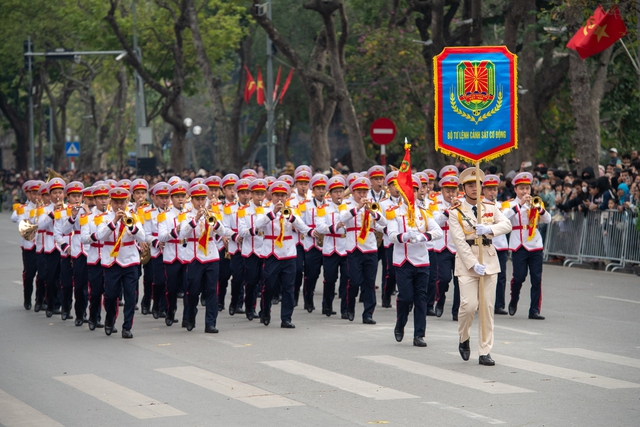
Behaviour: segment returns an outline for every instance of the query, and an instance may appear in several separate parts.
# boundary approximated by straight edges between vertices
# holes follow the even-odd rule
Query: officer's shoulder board
[[[241,206],[239,207],[237,212],[238,218],[244,218],[246,214],[246,204],[245,206]]]
[[[298,210],[301,212],[305,212],[306,210],[306,204],[310,201],[308,200],[304,200],[298,203]]]
[[[344,202],[346,203],[340,203],[342,204],[338,205],[338,209],[339,211],[343,211],[348,209],[348,202]]]
[[[158,214],[157,219],[158,222],[162,222],[166,220],[166,212],[162,212]]]
[[[96,226],[101,224],[103,221],[103,216],[106,215],[106,211],[105,213],[100,213],[94,216],[94,223]]]
[[[387,220],[391,220],[396,218],[396,209],[399,207],[397,206],[393,205],[389,207],[388,207],[385,212],[385,216]]]
[[[501,207],[501,209],[509,209],[511,206],[511,204],[514,199],[509,199],[511,200],[502,202]]]
[[[223,209],[223,213],[226,215],[231,215],[232,213],[232,206],[236,203],[232,202],[227,202],[229,203],[225,203]]]
[[[316,216],[319,217],[324,217],[326,214],[326,209],[325,209],[327,205],[326,204],[322,204],[316,208]]]

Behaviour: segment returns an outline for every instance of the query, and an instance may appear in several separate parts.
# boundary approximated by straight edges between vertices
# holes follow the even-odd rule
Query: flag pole
[[[619,39],[619,40],[624,48],[632,63],[632,64],[636,71],[637,75],[640,75],[640,68],[628,49],[622,38]]]
[[[483,309],[485,305],[484,290],[485,289],[484,282],[484,276],[480,276],[478,284],[478,311],[480,327],[480,335],[479,340],[482,346],[484,345],[486,333],[485,332],[486,321]],[[476,175],[475,173],[477,194],[476,198],[477,214],[476,223],[481,225],[482,211],[482,190],[479,171],[480,171],[480,161],[475,161]],[[476,236],[476,244],[478,247],[478,263],[483,265],[483,236]]]

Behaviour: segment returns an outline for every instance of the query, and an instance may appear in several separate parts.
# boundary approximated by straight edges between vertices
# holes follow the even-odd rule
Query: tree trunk
[[[196,62],[203,73],[204,78],[209,94],[215,124],[214,128],[218,145],[218,153],[219,157],[216,162],[219,168],[229,170],[235,170],[239,167],[238,162],[237,150],[233,148],[233,143],[238,141],[233,141],[233,133],[227,117],[222,94],[222,82],[220,78],[214,74],[202,40],[197,14],[193,0],[187,0],[187,13],[192,33],[193,42],[196,53]]]
[[[15,161],[15,165],[18,170],[27,170],[29,166],[29,134],[28,115],[21,117],[18,113],[8,101],[4,93],[0,91],[0,110],[9,122],[15,134],[16,140],[16,146],[14,151]],[[25,112],[29,108],[27,103],[25,106]]]
[[[172,112],[171,116],[175,123],[172,123],[174,129],[172,133],[172,139],[170,153],[170,166],[176,174],[180,175],[186,166],[184,162],[185,158],[185,143],[187,130],[183,123],[184,117],[184,113],[181,96],[178,97],[171,107]]]
[[[482,27],[482,8],[481,10],[482,0],[471,0],[471,17],[473,20],[471,30],[471,46],[479,46],[483,44]]]

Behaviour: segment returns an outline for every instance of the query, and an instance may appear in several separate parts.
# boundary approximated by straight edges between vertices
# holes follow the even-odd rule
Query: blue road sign
[[[65,153],[67,157],[78,157],[80,154],[80,142],[74,141],[76,142],[66,142],[65,145]]]

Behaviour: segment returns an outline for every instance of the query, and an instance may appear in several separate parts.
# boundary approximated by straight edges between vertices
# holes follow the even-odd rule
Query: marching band
[[[90,331],[100,328],[109,336],[120,326],[122,338],[132,338],[133,317],[140,304],[141,313],[174,325],[182,298],[182,326],[191,332],[197,324],[198,305],[205,306],[204,333],[217,333],[217,317],[227,306],[229,315],[244,314],[250,322],[256,318],[266,327],[271,323],[274,305],[280,304],[280,327],[294,329],[293,316],[301,292],[305,311],[314,312],[317,280],[323,275],[321,314],[330,317],[339,311],[341,319],[355,320],[357,302],[362,302],[362,323],[375,324],[377,262],[382,260],[381,307],[392,307],[392,295],[396,295],[397,322],[393,332],[397,341],[402,341],[411,310],[414,318],[413,346],[425,347],[426,316],[442,316],[450,282],[454,280],[453,320],[460,318],[460,345],[468,349],[468,330],[475,310],[482,310],[493,326],[494,300],[496,313],[505,313],[506,249],[512,249],[515,263],[532,269],[533,286],[529,318],[540,319],[541,280],[538,274],[541,242],[531,224],[548,221],[548,212],[524,190],[532,181],[525,172],[514,179],[519,198],[503,205],[495,203],[498,176],[483,176],[483,201],[499,225],[489,230],[467,211],[471,208],[469,194],[460,193],[472,168],[460,174],[456,166],[446,166],[439,172],[429,169],[413,175],[415,206],[409,207],[397,187],[398,172],[375,166],[365,172],[330,176],[312,173],[308,166],[299,166],[293,176],[259,178],[252,169],[222,177],[197,178],[188,183],[177,176],[151,186],[144,180],[99,181],[86,188],[78,181],[67,183],[58,175],[44,181],[27,181],[22,188],[27,201],[14,206],[12,221],[18,224],[22,248],[24,308],[58,315],[80,327],[87,322]],[[487,307],[478,307],[477,298],[469,297],[471,282],[484,272],[488,275]],[[476,230],[494,233],[480,243],[489,250],[491,263],[478,270]],[[509,314],[515,314],[523,278],[519,272],[514,276]],[[480,343],[481,355],[488,354],[493,336]],[[514,232],[509,244],[503,236],[512,225]],[[121,324],[116,325],[120,306],[125,316]],[[457,224],[459,214],[474,221]],[[502,275],[495,291],[497,273]],[[139,299],[140,277],[144,281]],[[416,214],[408,222],[409,210]]]

